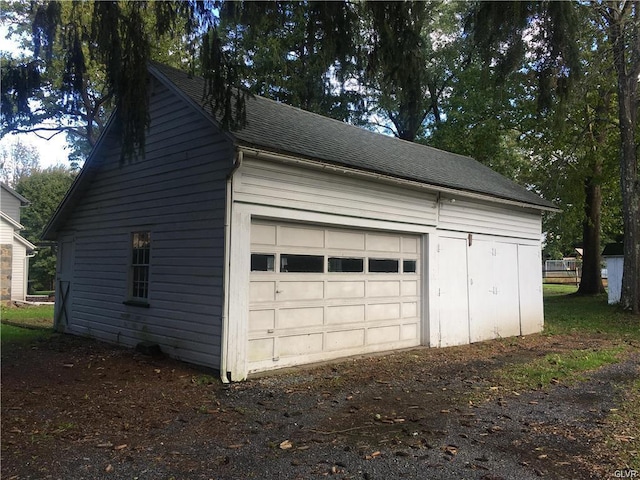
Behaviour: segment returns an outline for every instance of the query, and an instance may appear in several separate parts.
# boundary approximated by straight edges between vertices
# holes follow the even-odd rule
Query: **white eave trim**
[[[33,244],[27,240],[25,238],[14,232],[13,236],[15,240],[22,244],[30,250],[36,250],[37,246]]]
[[[13,228],[19,230],[23,230],[24,226],[19,223],[9,216],[3,212],[0,212],[0,218],[1,218],[11,224]]]
[[[321,170],[337,172],[355,177],[425,190],[495,203],[497,203],[535,210],[540,210],[554,212],[559,212],[560,209],[542,206],[540,205],[513,200],[451,188],[405,179],[399,178],[384,174],[371,172],[351,167],[330,164],[317,160],[313,160],[281,154],[278,154],[264,150],[238,145],[238,149],[249,155],[259,158],[287,164],[293,164]]]

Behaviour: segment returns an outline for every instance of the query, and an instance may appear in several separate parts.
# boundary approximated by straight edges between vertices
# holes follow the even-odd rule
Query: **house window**
[[[149,281],[150,259],[150,247],[151,237],[150,232],[134,232],[132,235],[132,249],[130,273],[130,298],[138,300],[147,300],[149,296]]]
[[[369,258],[368,262],[369,272],[372,273],[399,273],[399,260],[395,259],[381,259]]]
[[[271,254],[251,254],[251,271],[257,271],[274,272],[274,264],[275,256]]]
[[[312,255],[303,255],[281,254],[280,257],[280,271],[283,272],[308,273],[324,273],[324,256]]]
[[[362,258],[351,258],[333,257],[328,258],[328,272],[335,272],[358,273],[364,271],[364,263]]]

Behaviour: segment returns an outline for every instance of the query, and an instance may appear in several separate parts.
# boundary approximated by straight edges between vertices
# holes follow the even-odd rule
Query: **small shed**
[[[611,243],[606,245],[602,253],[602,256],[606,263],[608,280],[608,303],[611,304],[619,303],[621,296],[624,256],[622,243]]]
[[[470,158],[386,136],[254,95],[246,100],[247,123],[241,130],[222,131],[210,106],[203,101],[204,80],[159,64],[150,65],[150,124],[143,159],[123,165],[117,116],[113,117],[43,235],[58,242],[57,329],[131,346],[143,341],[157,343],[167,355],[218,369],[223,380],[242,380],[252,373],[349,356],[424,345],[441,347],[538,332],[543,328],[541,257],[541,213],[556,206]]]

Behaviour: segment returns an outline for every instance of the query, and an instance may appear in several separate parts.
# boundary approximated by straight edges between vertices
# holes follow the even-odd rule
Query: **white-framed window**
[[[129,296],[131,300],[147,301],[149,297],[149,288],[151,248],[151,232],[147,231],[139,231],[131,233],[131,258],[129,280]]]

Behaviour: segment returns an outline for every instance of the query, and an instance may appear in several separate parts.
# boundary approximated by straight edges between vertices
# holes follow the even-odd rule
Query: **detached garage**
[[[203,81],[162,65],[151,65],[151,122],[144,160],[121,165],[117,120],[112,120],[77,179],[47,227],[44,238],[59,241],[56,325],[59,330],[131,346],[152,341],[173,357],[219,369],[223,380],[242,380],[252,373],[352,355],[423,345],[445,346],[538,332],[543,326],[540,244],[542,212],[555,206],[469,158],[388,137],[259,97],[247,98],[247,125],[239,131],[222,132],[210,110],[202,104]]]

